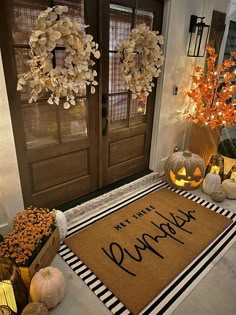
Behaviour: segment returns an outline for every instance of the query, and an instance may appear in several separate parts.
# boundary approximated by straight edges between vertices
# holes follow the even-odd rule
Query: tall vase
[[[202,157],[206,166],[209,163],[211,156],[217,154],[217,148],[220,142],[220,137],[222,128],[218,127],[212,130],[207,126],[199,126],[198,124],[192,123],[189,140],[189,150],[194,153],[197,154]]]

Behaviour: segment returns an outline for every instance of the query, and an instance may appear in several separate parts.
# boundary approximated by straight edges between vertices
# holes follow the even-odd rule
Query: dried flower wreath
[[[55,6],[40,13],[37,21],[36,28],[32,33],[29,43],[30,47],[29,59],[28,63],[30,70],[26,73],[19,74],[18,81],[17,90],[21,90],[28,80],[30,84],[32,97],[30,98],[29,103],[36,102],[39,94],[44,91],[51,91],[52,92],[48,100],[49,104],[59,104],[61,97],[67,98],[63,105],[65,109],[75,104],[75,95],[86,85],[91,85],[91,93],[95,93],[95,86],[99,83],[93,78],[97,76],[97,72],[92,68],[95,63],[91,58],[92,54],[96,59],[100,58],[100,53],[98,50],[98,44],[93,41],[93,37],[89,34],[85,34],[85,30],[88,26],[82,24],[77,21],[72,20],[68,17],[61,17],[62,14],[68,11],[68,6]],[[64,62],[64,67],[57,66],[53,67],[53,52],[57,45],[64,46],[66,55]]]
[[[163,64],[164,58],[160,46],[164,44],[164,39],[162,35],[158,35],[158,31],[151,31],[149,27],[144,24],[139,24],[136,28],[132,29],[128,37],[119,44],[118,49],[118,53],[120,57],[122,65],[123,76],[128,88],[131,92],[134,99],[138,97],[148,96],[154,86],[153,79],[154,78],[158,77],[161,71],[159,67]]]

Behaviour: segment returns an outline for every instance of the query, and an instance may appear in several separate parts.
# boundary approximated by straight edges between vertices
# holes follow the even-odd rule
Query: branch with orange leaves
[[[204,72],[203,68],[198,66],[194,68],[195,72],[192,76],[193,88],[186,93],[193,101],[195,105],[195,109],[193,115],[186,109],[183,114],[187,120],[190,120],[202,126],[207,125],[212,129],[218,126],[224,126],[231,127],[236,123],[236,87],[235,83],[236,77],[236,71],[235,67],[236,63],[236,52],[231,52],[231,58],[224,60],[222,64],[216,65],[216,61],[217,55],[213,47],[207,46],[208,56],[206,60],[206,71]]]

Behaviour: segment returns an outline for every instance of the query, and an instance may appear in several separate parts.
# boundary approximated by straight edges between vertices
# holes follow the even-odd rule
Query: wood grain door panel
[[[32,174],[34,181],[34,191],[38,191],[67,182],[82,176],[88,175],[88,159],[89,153],[87,149],[82,151],[74,152],[69,154],[65,154],[62,156],[58,156],[47,160],[36,162],[31,165],[32,169]],[[60,170],[60,172],[57,171]]]
[[[109,147],[109,167],[113,166],[132,159],[143,156],[144,154],[144,150],[145,136],[146,135],[142,134],[137,136],[126,138],[112,142],[110,142]]]
[[[54,208],[69,201],[76,199],[78,196],[82,196],[86,194],[91,191],[91,187],[93,192],[97,189],[97,185],[92,186],[91,184],[92,180],[92,175],[86,175],[86,176],[72,180],[68,182],[58,185],[52,187],[41,191],[40,192],[32,193],[32,197],[31,199],[33,205],[41,206],[45,206],[49,208]]]

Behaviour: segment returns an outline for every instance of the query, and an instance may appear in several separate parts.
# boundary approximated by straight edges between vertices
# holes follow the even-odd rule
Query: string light
[[[195,103],[195,110],[193,114],[188,109],[183,112],[186,119],[191,120],[200,125],[208,125],[212,129],[218,126],[222,126],[222,125],[230,127],[234,125],[236,120],[236,100],[233,96],[236,92],[236,85],[233,83],[236,78],[236,71],[230,72],[230,69],[236,66],[236,52],[231,52],[231,58],[224,60],[223,64],[216,65],[217,55],[214,48],[207,46],[208,57],[206,59],[206,71],[201,67],[198,66],[194,68],[195,73],[192,77],[193,87],[187,94]]]

